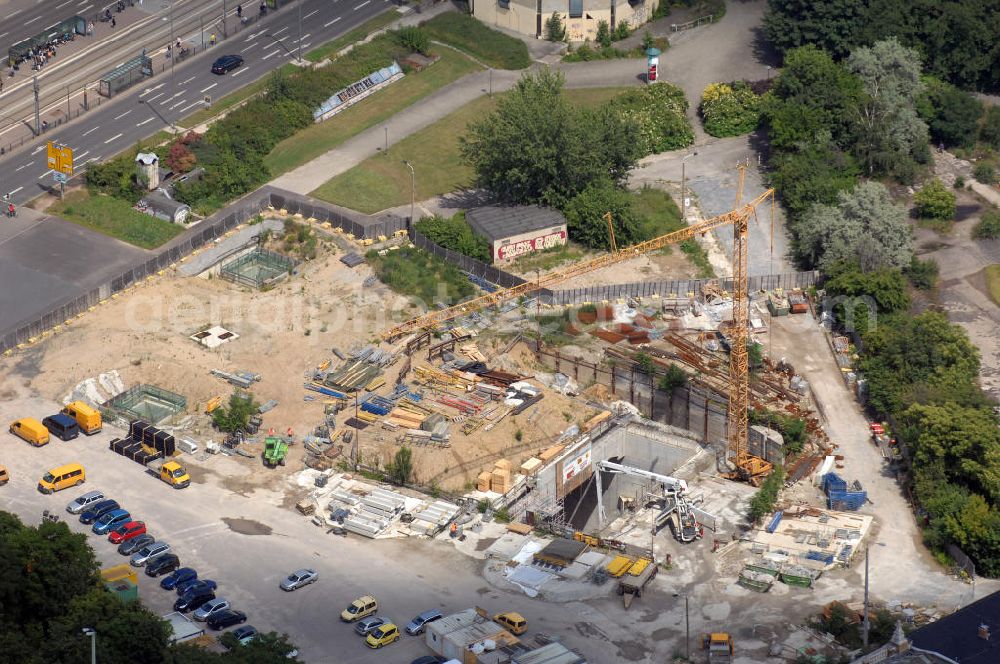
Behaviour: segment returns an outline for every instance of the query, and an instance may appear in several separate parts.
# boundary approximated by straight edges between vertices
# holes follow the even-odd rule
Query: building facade
[[[470,8],[473,16],[489,26],[511,30],[523,34],[543,38],[545,33],[545,24],[553,14],[558,13],[566,29],[566,37],[569,42],[595,41],[599,21],[607,21],[612,31],[622,22],[634,29],[648,21],[658,5],[658,0],[470,0]]]
[[[532,205],[530,206],[492,206],[472,209],[466,212],[466,220],[474,233],[485,239],[490,244],[493,263],[508,262],[528,253],[539,251],[567,244],[567,224],[562,214],[556,210]]]

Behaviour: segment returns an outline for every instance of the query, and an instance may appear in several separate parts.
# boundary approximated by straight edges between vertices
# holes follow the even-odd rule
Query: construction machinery
[[[708,664],[730,664],[734,659],[734,645],[732,637],[729,633],[710,633],[702,636],[702,648],[707,651],[707,658]]]
[[[749,337],[748,232],[750,220],[757,218],[757,207],[769,200],[773,210],[775,202],[773,189],[769,189],[745,204],[740,204],[746,166],[740,165],[736,208],[724,214],[697,222],[677,231],[619,249],[614,238],[610,214],[604,216],[609,226],[611,251],[607,254],[560,269],[510,288],[501,289],[450,307],[429,312],[385,330],[381,335],[382,340],[391,341],[412,333],[432,328],[459,317],[529,295],[605,267],[623,262],[726,226],[732,226],[734,235],[733,264],[733,324],[730,338],[732,346],[730,355],[727,459],[735,468],[728,476],[757,484],[772,470],[771,464],[748,453],[749,366],[747,345]]]
[[[265,465],[273,468],[279,465],[284,465],[289,445],[286,439],[280,436],[270,435],[265,438],[264,444],[263,459]]]

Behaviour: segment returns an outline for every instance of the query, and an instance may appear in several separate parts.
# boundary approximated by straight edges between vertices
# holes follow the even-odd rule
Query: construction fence
[[[409,233],[411,240],[415,246],[440,258],[466,272],[503,288],[509,288],[525,283],[525,279],[504,271],[473,258],[442,247],[418,232],[411,228]]]

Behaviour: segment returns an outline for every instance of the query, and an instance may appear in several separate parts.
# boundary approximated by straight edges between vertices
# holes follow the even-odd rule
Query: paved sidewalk
[[[688,116],[695,130],[696,147],[718,141],[703,132],[697,112],[702,89],[711,82],[764,77],[766,68],[746,54],[754,52],[754,28],[759,24],[765,3],[759,0],[731,5],[726,15],[719,23],[688,32],[701,34],[669,50],[661,59],[661,70],[667,79],[683,88],[689,102]],[[325,182],[377,154],[386,145],[385,128],[388,128],[389,147],[434,123],[488,92],[490,85],[490,71],[483,71],[465,76],[398,113],[388,122],[370,128],[323,155],[277,178],[272,185],[305,195]],[[645,68],[645,59],[622,59],[576,63],[558,63],[554,68],[565,73],[567,87],[603,87],[641,84]],[[518,71],[492,70],[492,88],[495,93],[509,89],[523,73]],[[405,17],[398,24],[428,18],[425,14]]]

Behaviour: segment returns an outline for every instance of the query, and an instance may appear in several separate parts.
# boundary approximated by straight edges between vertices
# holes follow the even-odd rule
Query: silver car
[[[231,608],[231,604],[228,600],[221,598],[217,598],[207,602],[199,607],[193,614],[194,619],[200,621],[205,621],[213,615],[221,611],[226,610]]]
[[[104,499],[104,494],[100,491],[95,490],[85,493],[66,505],[66,511],[72,514],[78,514],[82,512],[90,506]]]
[[[369,616],[358,621],[355,627],[355,631],[360,635],[364,637],[379,627],[393,622],[390,618],[383,616]]]
[[[159,555],[169,552],[171,549],[168,543],[162,542],[155,542],[144,547],[133,554],[130,560],[131,565],[138,567],[142,567],[151,559]]]
[[[293,591],[306,585],[313,583],[318,580],[318,573],[310,569],[301,569],[294,572],[280,582],[280,589],[287,591]]]

